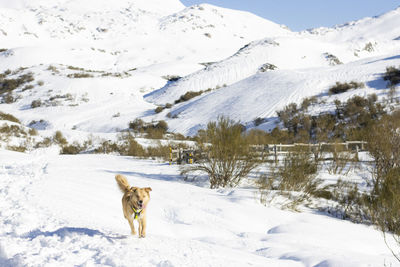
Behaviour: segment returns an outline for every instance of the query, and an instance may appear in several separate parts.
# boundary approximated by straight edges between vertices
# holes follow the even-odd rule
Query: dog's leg
[[[140,239],[142,236],[142,232],[143,228],[142,223],[142,219],[140,219],[138,220],[139,224],[138,230],[139,236]]]
[[[146,226],[146,219],[143,218],[139,220],[139,237],[144,238],[146,235],[146,230],[145,232]]]
[[[129,219],[127,219],[131,229],[131,233],[132,235],[136,235],[136,232],[134,226],[133,221]]]

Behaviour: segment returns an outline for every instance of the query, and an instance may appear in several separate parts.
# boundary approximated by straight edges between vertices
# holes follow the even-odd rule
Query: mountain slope
[[[293,102],[300,103],[304,97],[317,96],[327,102],[327,104],[315,107],[315,112],[333,109],[333,100],[338,99],[344,101],[355,94],[364,96],[375,92],[381,99],[387,92],[386,83],[381,76],[388,65],[400,66],[400,50],[392,55],[382,57],[370,58],[338,66],[295,70],[277,70],[257,74],[226,87],[204,94],[189,101],[176,105],[155,117],[160,119],[169,114],[165,119],[172,130],[188,135],[195,135],[198,130],[204,128],[209,121],[214,121],[221,115],[225,115],[250,127],[254,127],[253,120],[259,117],[269,119],[276,117],[276,111]],[[348,82],[352,81],[365,82],[366,88],[354,90],[338,95],[328,96],[328,89],[338,81]],[[260,128],[273,127],[276,125],[267,123]]]
[[[376,18],[369,18],[331,29],[318,29],[306,32],[294,33],[279,25],[246,12],[235,11],[205,4],[186,8],[177,0],[163,1],[118,1],[113,4],[108,1],[63,1],[35,0],[37,1],[0,2],[0,73],[10,69],[12,73],[6,79],[16,79],[23,74],[33,73],[34,81],[2,95],[1,110],[16,115],[26,126],[35,121],[46,121],[46,130],[74,133],[112,133],[125,129],[130,121],[140,118],[150,121],[163,119],[168,121],[171,130],[193,135],[210,120],[221,114],[228,115],[252,127],[251,121],[258,117],[274,117],[276,109],[292,101],[297,101],[306,96],[325,92],[329,86],[337,81],[357,80],[367,82],[368,92],[381,92],[382,82],[374,83],[373,76],[383,72],[386,66],[397,64],[397,60],[384,60],[398,55],[398,27],[393,27],[399,20],[399,8]],[[213,91],[198,97],[187,103],[179,104],[159,114],[155,114],[156,105],[172,104],[188,91],[209,90]],[[252,102],[272,95],[273,102],[266,102],[267,107]],[[378,63],[364,64],[368,58]],[[41,106],[32,105],[40,100]],[[13,100],[6,104],[5,98]],[[359,72],[351,71],[354,66]]]
[[[30,83],[26,91],[22,86],[10,93],[15,102],[0,104],[1,109],[18,117],[27,125],[33,121],[47,120],[48,130],[58,129],[64,131],[78,130],[90,132],[113,132],[127,127],[129,121],[151,114],[155,106],[142,99],[142,94],[150,92],[165,85],[169,76],[184,76],[204,68],[200,63],[220,60],[229,56],[246,44],[267,34],[284,36],[292,34],[287,29],[249,13],[231,10],[205,5],[183,8],[179,1],[117,1],[115,5],[108,1],[92,2],[92,1],[19,1],[12,10],[6,1],[0,2],[0,73],[9,69],[17,74],[20,67],[26,68],[23,73],[32,72],[35,80]],[[35,109],[31,109],[31,103],[40,99],[43,105]],[[17,79],[19,75],[8,75],[7,79]],[[159,9],[153,9],[157,4]]]

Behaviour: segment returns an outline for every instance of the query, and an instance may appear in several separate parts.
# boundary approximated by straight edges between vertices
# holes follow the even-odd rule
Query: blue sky
[[[207,3],[219,6],[233,9],[246,10],[279,24],[285,24],[292,30],[296,31],[323,26],[329,27],[365,17],[369,17],[381,14],[394,9],[400,6],[400,0],[273,0],[189,0],[180,0],[186,6],[203,3]]]

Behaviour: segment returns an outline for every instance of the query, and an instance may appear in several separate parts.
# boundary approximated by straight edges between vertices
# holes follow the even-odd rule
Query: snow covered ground
[[[257,200],[255,190],[248,187],[234,189],[214,190],[208,189],[206,184],[183,182],[179,176],[178,168],[161,162],[108,155],[86,155],[64,156],[58,154],[56,149],[47,149],[28,154],[0,150],[0,266],[311,266],[318,267],[337,266],[398,266],[385,245],[381,234],[370,227],[336,219],[311,210],[299,213],[263,206]],[[151,201],[148,207],[148,231],[145,240],[130,235],[130,229],[122,214],[121,195],[113,178],[116,173],[125,174],[132,185],[152,187]]]

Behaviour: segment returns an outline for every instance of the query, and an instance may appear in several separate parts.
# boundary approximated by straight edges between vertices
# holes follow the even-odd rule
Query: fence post
[[[356,156],[358,160],[359,157],[359,145],[356,145]]]
[[[170,160],[169,165],[172,165],[173,156],[172,153],[172,147],[171,146],[169,147],[170,153]]]

